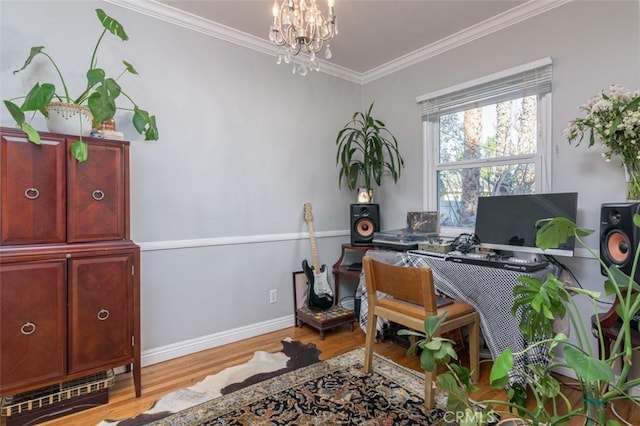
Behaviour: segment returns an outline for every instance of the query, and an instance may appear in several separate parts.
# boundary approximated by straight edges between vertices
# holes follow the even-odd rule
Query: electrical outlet
[[[271,289],[269,292],[269,303],[272,304],[277,303],[277,289]]]

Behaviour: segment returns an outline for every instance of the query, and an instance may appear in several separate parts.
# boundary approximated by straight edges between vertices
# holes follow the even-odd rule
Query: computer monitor
[[[563,256],[573,256],[574,246],[574,238],[570,237],[567,241],[556,249],[549,249],[544,251],[536,247],[536,237],[537,229],[534,225],[538,220],[560,216],[566,217],[575,222],[577,213],[577,193],[554,193],[479,197],[478,201],[475,233],[480,241],[480,247],[498,250],[533,253],[540,253]]]

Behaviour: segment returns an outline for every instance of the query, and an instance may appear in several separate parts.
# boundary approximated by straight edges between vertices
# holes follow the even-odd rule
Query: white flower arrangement
[[[589,147],[593,146],[597,137],[607,150],[602,155],[608,162],[614,154],[619,156],[624,164],[640,163],[640,89],[633,92],[626,91],[624,87],[618,84],[611,84],[609,96],[602,91],[597,95],[586,101],[579,109],[586,112],[585,118],[577,118],[571,121],[564,132],[570,143],[575,142],[578,146],[587,132],[589,135]]]

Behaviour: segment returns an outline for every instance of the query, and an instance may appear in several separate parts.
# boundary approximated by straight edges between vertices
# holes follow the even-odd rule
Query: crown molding
[[[473,41],[543,13],[567,3],[573,0],[532,0],[449,36],[365,72],[361,73],[352,70],[323,60],[320,61],[320,71],[342,79],[360,84],[366,84]],[[107,3],[120,7],[232,43],[266,54],[277,57],[277,48],[267,40],[206,19],[153,0],[102,0]]]
[[[277,47],[267,40],[212,21],[153,0],[102,0],[107,3],[176,25],[247,48],[272,56],[277,57]],[[361,74],[329,62],[320,59],[320,71],[342,79],[361,84]]]
[[[444,38],[363,73],[361,83],[365,84],[386,76],[458,47],[543,13],[567,3],[573,0],[551,0],[545,1],[535,0],[530,1],[472,26]]]

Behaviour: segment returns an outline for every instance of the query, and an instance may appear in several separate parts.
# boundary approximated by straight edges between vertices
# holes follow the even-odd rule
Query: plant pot
[[[46,107],[48,116],[46,120],[49,132],[76,135],[89,136],[92,129],[93,116],[87,106],[60,102],[51,102]]]
[[[368,204],[373,203],[373,190],[362,187],[358,187],[360,188],[357,188],[357,202],[363,204],[361,203]]]

